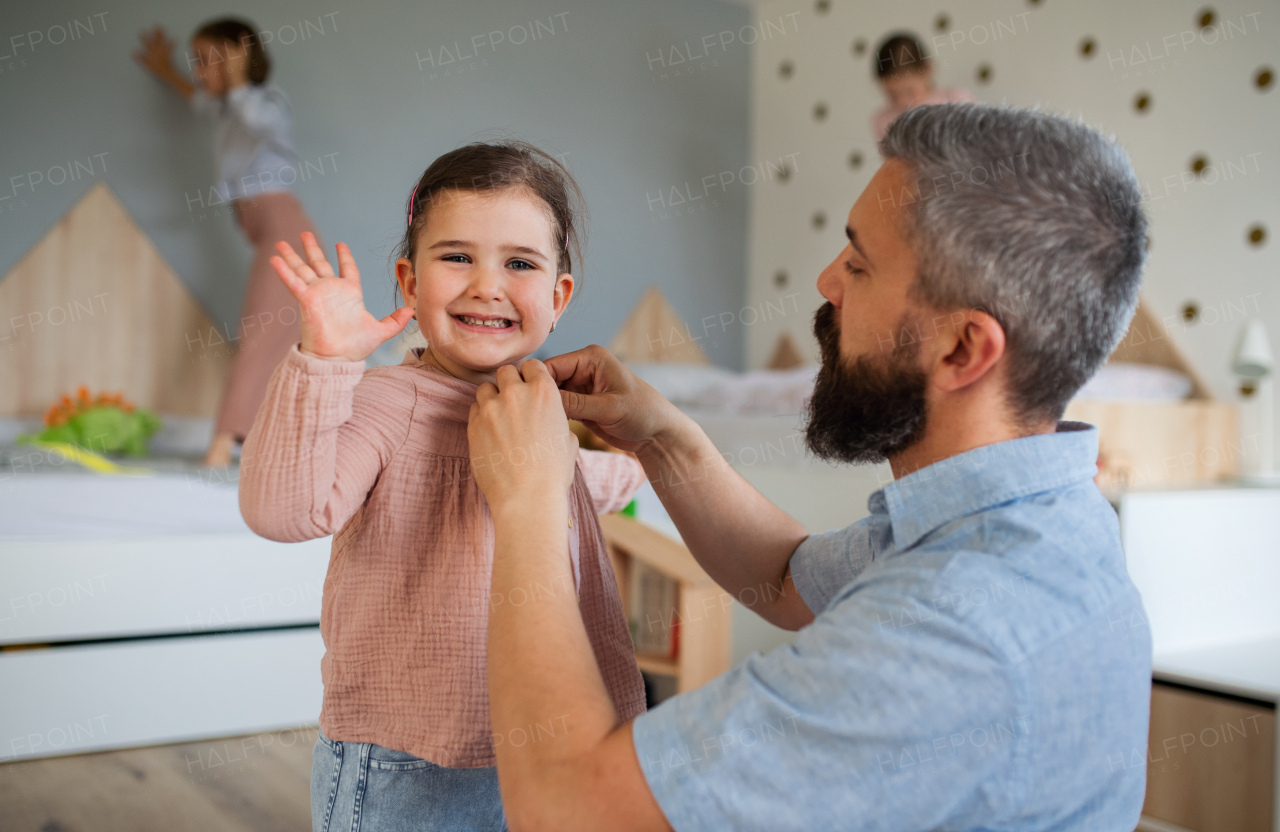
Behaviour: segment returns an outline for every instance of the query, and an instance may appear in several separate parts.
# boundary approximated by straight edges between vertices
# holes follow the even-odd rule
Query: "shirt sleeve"
[[[282,139],[288,135],[290,118],[288,104],[283,92],[276,88],[263,85],[248,84],[227,92],[226,101],[231,113],[251,134],[260,139]]]
[[[264,401],[244,444],[240,468],[239,499],[242,516],[252,530],[266,538],[284,542],[297,542],[336,533],[361,506],[384,468],[408,435],[417,394],[412,385],[378,370],[364,375],[364,362],[332,361],[303,355],[295,344],[272,375]]]
[[[957,620],[932,620],[930,628],[899,626],[902,596],[876,591],[873,581],[854,589],[800,633],[795,642],[764,655],[755,652],[733,669],[696,690],[668,699],[632,722],[634,746],[647,783],[671,825],[679,832],[761,829],[927,830],[981,825],[983,819],[1017,810],[1019,740],[1031,732],[1029,717],[1019,716],[1004,664]]]
[[[644,469],[637,460],[627,454],[583,449],[579,451],[579,457],[587,487],[597,512],[603,514],[617,512],[626,506],[645,480]]]
[[[875,531],[873,518],[866,518],[845,529],[811,535],[799,544],[790,560],[791,576],[802,599],[815,615],[823,611],[840,590],[857,577],[874,561],[874,543]]]

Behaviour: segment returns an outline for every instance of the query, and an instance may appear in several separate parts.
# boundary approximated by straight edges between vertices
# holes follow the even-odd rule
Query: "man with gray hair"
[[[494,736],[531,738],[494,744],[507,819],[513,830],[937,829],[1133,830],[1145,790],[1151,647],[1140,597],[1126,574],[1115,513],[1093,484],[1098,439],[1092,426],[1059,421],[1066,404],[1122,338],[1136,305],[1146,234],[1138,184],[1123,150],[1083,125],[1036,111],[953,103],[914,109],[896,120],[879,146],[885,162],[847,215],[848,245],[817,279],[824,303],[813,322],[823,358],[805,429],[809,449],[828,459],[853,462],[888,460],[896,480],[869,499],[870,516],[846,529],[812,536],[735,474],[696,424],[598,347],[498,370],[497,384],[480,387],[469,425],[472,457],[512,462],[474,470],[491,508],[496,536],[492,591],[497,595],[527,586],[572,586],[563,516],[577,448],[564,448],[564,413],[639,458],[690,550],[715,581],[770,622],[799,631],[794,644],[748,658],[719,678],[620,725],[601,682],[573,595],[491,607],[488,656]],[[531,728],[558,719],[568,728],[532,741]]]

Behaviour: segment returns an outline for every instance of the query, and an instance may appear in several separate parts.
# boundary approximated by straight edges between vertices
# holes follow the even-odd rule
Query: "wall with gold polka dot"
[[[810,332],[811,314],[823,301],[814,284],[819,273],[844,247],[844,217],[879,165],[870,120],[886,99],[872,73],[875,51],[883,36],[904,29],[919,37],[933,61],[938,87],[967,87],[981,102],[1043,108],[1081,118],[1119,140],[1133,158],[1152,225],[1144,294],[1220,399],[1235,399],[1237,383],[1228,366],[1241,326],[1250,317],[1261,318],[1280,347],[1280,93],[1274,75],[1280,67],[1280,6],[1273,2],[1194,3],[1181,0],[979,0],[881,3],[856,0],[756,2],[752,14],[762,23],[753,61],[752,160],[788,160],[790,175],[764,179],[751,191],[748,298],[757,309],[784,308],[791,314],[764,314],[748,331],[748,367],[763,367],[783,331],[816,361],[817,347]]]

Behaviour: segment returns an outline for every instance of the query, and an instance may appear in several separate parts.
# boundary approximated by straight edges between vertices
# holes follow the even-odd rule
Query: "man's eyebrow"
[[[874,268],[874,264],[868,256],[858,241],[856,233],[850,226],[845,227],[846,236],[851,244],[866,261]]]
[[[478,245],[474,242],[462,240],[442,240],[434,243],[428,247],[427,251],[443,248],[473,248]],[[506,245],[501,247],[505,250],[535,256],[544,260],[550,260],[547,256],[537,249],[525,246],[515,245]]]

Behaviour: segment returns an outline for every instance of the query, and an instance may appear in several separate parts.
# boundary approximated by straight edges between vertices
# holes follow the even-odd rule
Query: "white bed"
[[[216,475],[199,468],[190,457],[163,456],[139,462],[156,472],[146,477],[93,475],[62,459],[12,445],[0,448],[0,681],[0,761],[253,732],[311,723],[318,717],[321,694],[319,665],[323,647],[318,630],[320,599],[330,546],[329,538],[299,544],[279,544],[257,537],[239,517],[234,467]]]

